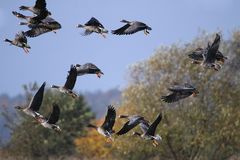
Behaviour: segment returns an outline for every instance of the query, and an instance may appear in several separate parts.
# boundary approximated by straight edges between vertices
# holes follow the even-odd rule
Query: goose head
[[[21,106],[15,106],[15,109],[21,110],[25,109]]]

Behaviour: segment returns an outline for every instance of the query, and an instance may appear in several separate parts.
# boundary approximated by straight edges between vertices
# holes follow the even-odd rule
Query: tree
[[[113,143],[107,141],[106,137],[103,136],[98,133],[95,129],[90,129],[89,127],[89,130],[86,136],[77,138],[75,140],[76,147],[79,153],[85,157],[89,159],[97,159],[95,160],[102,159],[112,159],[111,154],[111,148]],[[102,118],[101,120],[97,120],[97,126],[100,126],[104,120]]]
[[[240,138],[240,107],[239,109],[240,100],[239,96],[240,90],[240,74],[239,70],[240,54],[240,31],[234,31],[230,40],[221,42],[220,49],[224,55],[228,56],[228,59],[221,70],[217,72],[213,70],[205,69],[198,65],[192,64],[187,55],[188,52],[199,47],[206,47],[208,41],[214,39],[215,35],[209,35],[203,34],[195,39],[193,42],[186,45],[172,45],[168,47],[160,47],[153,56],[146,60],[133,65],[132,66],[129,73],[129,84],[123,93],[123,104],[120,113],[135,114],[139,114],[145,116],[148,120],[152,121],[159,112],[163,112],[163,119],[158,127],[157,131],[164,138],[158,148],[151,147],[151,143],[143,141],[138,138],[133,138],[130,133],[125,136],[120,137],[114,145],[114,153],[116,157],[121,157],[118,159],[155,159],[168,160],[172,159],[177,160],[207,160],[223,160],[235,155],[239,156],[240,150],[239,144]],[[200,93],[196,98],[191,97],[172,104],[167,104],[161,101],[161,96],[168,94],[167,88],[176,82],[181,83],[189,82],[196,86]]]
[[[75,149],[74,141],[75,137],[77,137],[85,135],[84,126],[93,118],[93,114],[88,107],[84,101],[83,97],[81,96],[77,99],[73,99],[72,97],[56,92],[52,91],[46,88],[45,91],[42,107],[41,105],[40,112],[45,116],[49,116],[51,112],[52,108],[52,103],[57,103],[59,106],[61,111],[60,118],[58,122],[62,130],[62,133],[56,133],[55,131],[47,129],[38,124],[34,123],[34,119],[30,117],[18,112],[18,117],[17,121],[9,123],[9,127],[12,132],[11,136],[11,140],[8,145],[5,149],[16,159],[22,159],[24,156],[24,159],[48,159],[51,157],[60,157],[65,156],[72,155],[76,154]],[[38,87],[37,84],[27,86],[27,85],[24,86],[26,97],[27,105],[30,100],[33,93],[35,93]]]

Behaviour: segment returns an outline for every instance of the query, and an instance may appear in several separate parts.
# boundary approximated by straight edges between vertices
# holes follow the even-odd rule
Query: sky
[[[122,89],[127,86],[127,72],[130,65],[148,58],[153,55],[155,50],[163,45],[170,45],[174,43],[188,43],[196,37],[202,29],[210,33],[221,30],[224,38],[228,38],[232,30],[237,29],[240,25],[240,12],[239,8],[240,4],[240,0],[151,0],[147,1],[139,0],[123,0],[119,1],[107,0],[89,0],[85,1],[79,0],[47,0],[47,7],[51,12],[54,19],[61,23],[62,29],[58,30],[56,34],[52,33],[48,33],[35,38],[29,38],[27,43],[31,46],[30,55],[26,55],[22,49],[10,45],[2,41],[6,38],[13,39],[16,33],[21,30],[26,31],[29,29],[25,26],[19,26],[20,20],[12,15],[12,11],[19,11],[19,6],[23,5],[30,6],[34,5],[35,0],[0,0],[0,7],[0,94],[5,93],[12,96],[23,93],[22,85],[34,82],[41,83],[46,81],[49,88],[52,84],[61,85],[65,84],[67,73],[71,64],[83,64],[89,62],[96,64],[105,73],[100,80],[94,75],[83,76],[78,78],[74,89],[81,92],[101,90],[105,91],[116,87]],[[149,35],[145,36],[143,32],[139,32],[133,35],[127,36],[120,36],[109,34],[104,38],[96,33],[89,36],[80,36],[83,30],[76,28],[77,24],[85,24],[91,17],[95,17],[110,31],[118,28],[124,25],[120,22],[122,19],[131,20],[136,20],[144,22],[152,28]],[[23,11],[19,12],[28,15],[32,15],[31,12]]]

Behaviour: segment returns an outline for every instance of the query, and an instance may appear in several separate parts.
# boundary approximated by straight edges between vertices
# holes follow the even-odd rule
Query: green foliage
[[[49,116],[52,110],[52,103],[56,103],[59,105],[61,113],[60,116],[60,120],[57,122],[62,130],[62,133],[58,133],[53,130],[46,129],[40,125],[35,123],[34,119],[22,113],[19,113],[19,125],[14,125],[14,127],[9,127],[12,131],[11,140],[9,144],[6,148],[11,155],[16,156],[15,158],[21,159],[21,157],[32,159],[49,159],[49,157],[54,157],[72,155],[76,154],[75,149],[74,141],[75,137],[77,137],[85,135],[84,128],[87,123],[92,119],[93,115],[89,108],[85,103],[83,98],[81,95],[78,99],[74,99],[70,96],[55,92],[45,89],[43,103],[40,109],[40,113],[47,117]],[[35,83],[34,85],[24,86],[25,91],[26,95],[27,105],[31,98],[33,93],[35,93],[38,87]],[[12,121],[9,126],[12,126]]]
[[[220,46],[220,50],[228,59],[221,70],[217,72],[213,70],[205,69],[199,65],[192,64],[190,59],[188,59],[187,53],[195,48],[207,46],[207,42],[214,39],[215,34],[211,35],[203,34],[195,39],[192,43],[185,45],[174,45],[167,47],[160,47],[153,56],[147,60],[138,63],[131,66],[129,74],[129,85],[125,90],[123,94],[123,105],[121,113],[132,114],[139,114],[144,116],[152,122],[159,112],[163,112],[164,117],[158,128],[157,132],[162,136],[163,140],[157,148],[153,147],[150,142],[145,142],[137,138],[133,138],[130,133],[126,136],[120,137],[114,145],[114,154],[121,159],[129,159],[133,160],[146,159],[156,159],[167,160],[173,159],[177,160],[181,159],[200,160],[216,160],[227,159],[234,155],[238,155],[240,151],[239,143],[240,141],[240,107],[239,109],[240,100],[239,96],[240,90],[240,74],[239,70],[240,54],[240,31],[233,31],[232,38],[228,41],[223,41]],[[169,93],[167,88],[176,82],[182,84],[186,82],[191,82],[201,93],[196,97],[191,97],[172,104],[168,104],[161,101],[160,97]]]

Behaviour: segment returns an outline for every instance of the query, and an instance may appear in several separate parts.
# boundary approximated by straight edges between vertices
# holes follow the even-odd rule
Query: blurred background
[[[177,159],[239,159],[240,126],[239,99],[240,87],[239,83],[240,41],[240,9],[240,0],[195,0],[174,0],[130,1],[124,0],[117,2],[106,0],[100,2],[95,0],[81,1],[76,0],[62,1],[47,0],[47,7],[51,12],[54,19],[61,23],[62,27],[56,34],[51,32],[35,38],[28,38],[28,42],[31,47],[29,55],[25,54],[23,50],[3,42],[4,38],[13,39],[18,30],[28,31],[27,26],[19,26],[20,20],[12,15],[11,11],[18,11],[21,5],[31,6],[35,4],[34,0],[13,0],[9,1],[0,1],[0,37],[2,41],[0,45],[0,71],[1,75],[0,92],[0,138],[1,146],[0,155],[10,159],[101,159]],[[90,122],[101,123],[108,104],[116,105],[117,113],[136,114],[145,115],[151,122],[159,112],[164,112],[164,117],[157,130],[163,138],[163,142],[156,149],[149,143],[136,138],[131,138],[131,134],[121,137],[117,137],[114,143],[110,144],[93,130],[88,130],[84,127]],[[51,110],[51,103],[56,100],[61,107],[61,114],[59,124],[64,132],[58,136],[53,132],[30,123],[30,118],[16,112],[13,106],[21,104],[27,104],[37,89],[45,80],[47,83],[44,104],[40,111],[47,115]],[[220,32],[223,40],[220,46],[221,52],[229,58],[219,72],[204,69],[191,63],[187,56],[188,52],[198,47],[205,47],[208,41],[212,42],[217,32]],[[110,31],[118,28],[123,25],[121,19],[142,21],[153,29],[147,37],[141,32],[128,36],[119,36],[109,33],[106,38],[96,34],[84,37],[80,34],[84,31],[76,28],[77,24],[85,24],[91,17],[95,17]],[[71,64],[83,64],[88,62],[96,64],[105,73],[100,79],[92,75],[79,77],[74,89],[82,95],[76,102],[68,97],[48,89],[53,84],[64,84]],[[183,83],[187,81],[199,88],[200,96],[169,105],[162,102],[159,97],[168,93],[167,88],[174,82]],[[124,123],[117,121],[116,130]],[[33,15],[29,12],[19,12],[25,15]]]

